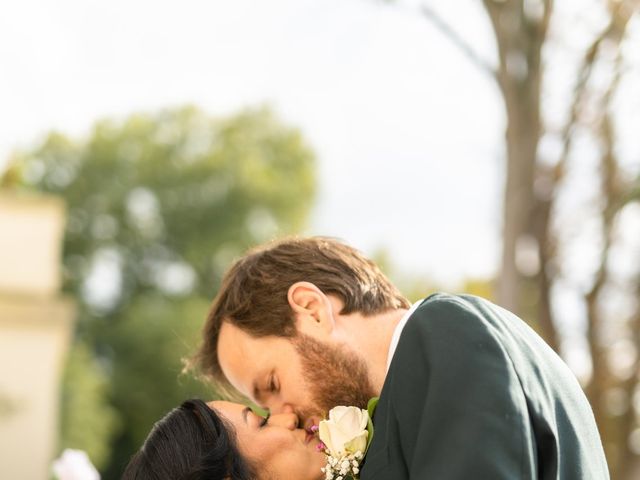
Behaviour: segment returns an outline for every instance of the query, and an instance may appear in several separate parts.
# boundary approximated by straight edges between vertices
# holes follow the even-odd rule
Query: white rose
[[[339,406],[332,409],[329,413],[329,419],[321,421],[319,425],[319,438],[324,443],[328,450],[330,455],[336,458],[340,458],[346,454],[353,454],[359,451],[364,453],[366,447],[368,435],[367,427],[369,418],[367,411],[356,407],[349,407]]]
[[[90,461],[88,456],[84,451],[78,450],[66,449],[63,453],[60,458],[54,461],[52,466],[55,477],[59,480],[100,480],[100,475]]]

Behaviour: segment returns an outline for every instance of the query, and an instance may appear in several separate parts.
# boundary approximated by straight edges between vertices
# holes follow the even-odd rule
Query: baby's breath
[[[360,450],[352,454],[348,454],[341,457],[337,458],[327,453],[327,466],[322,468],[322,471],[325,475],[325,480],[357,480],[358,478],[360,464],[364,456]]]

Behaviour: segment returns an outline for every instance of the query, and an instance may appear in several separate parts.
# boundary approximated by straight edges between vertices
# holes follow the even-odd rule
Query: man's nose
[[[295,412],[292,406],[288,404],[284,404],[281,409],[281,413],[286,414],[290,414],[295,413]]]
[[[290,404],[285,402],[277,401],[277,399],[271,399],[267,401],[265,407],[273,414],[287,414],[294,413],[295,409]]]
[[[298,428],[299,422],[298,416],[294,413],[283,413],[279,414],[272,414],[269,418],[268,425],[283,427],[292,430]]]

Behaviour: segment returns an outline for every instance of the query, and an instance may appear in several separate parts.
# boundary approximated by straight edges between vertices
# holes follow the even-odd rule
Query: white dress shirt
[[[388,354],[386,370],[388,372],[391,362],[399,341],[402,332],[409,318],[423,301],[425,299],[421,299],[413,304],[410,308],[405,314],[399,322],[395,328],[393,334],[390,344]]]

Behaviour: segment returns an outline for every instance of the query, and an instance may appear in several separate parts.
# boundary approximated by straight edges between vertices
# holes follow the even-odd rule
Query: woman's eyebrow
[[[252,411],[250,407],[246,407],[242,412],[242,417],[246,425],[248,422],[247,417],[248,413]]]

